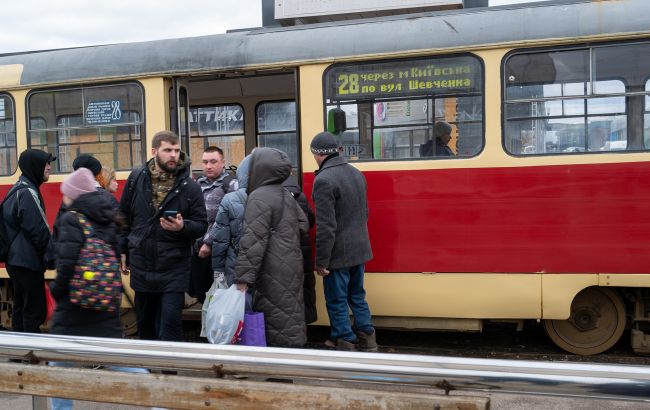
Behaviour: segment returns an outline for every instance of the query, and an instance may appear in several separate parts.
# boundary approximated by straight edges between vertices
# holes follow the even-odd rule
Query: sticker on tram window
[[[341,147],[343,147],[343,152],[344,156],[349,157],[359,157],[366,152],[363,145],[359,144],[345,144]]]
[[[466,93],[480,92],[482,88],[481,79],[481,66],[477,58],[468,56],[458,57],[432,58],[375,63],[349,64],[333,66],[327,73],[327,98],[331,101],[372,98],[395,97],[427,94]]]
[[[122,117],[122,103],[118,100],[103,100],[99,101],[91,101],[87,104],[85,112],[85,121],[87,125],[100,125],[118,123],[123,122]]]

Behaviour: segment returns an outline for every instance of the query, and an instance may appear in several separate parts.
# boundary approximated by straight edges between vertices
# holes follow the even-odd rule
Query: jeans
[[[365,264],[339,269],[331,269],[329,274],[323,278],[325,298],[331,329],[331,340],[336,341],[341,338],[352,343],[357,340],[355,331],[363,331],[371,334],[373,330],[370,311],[365,298],[365,291],[363,285]],[[354,319],[354,331],[350,322],[349,309],[351,309]]]
[[[55,398],[50,398],[50,404],[51,410],[72,410],[73,406],[73,400],[69,399]],[[106,366],[105,369],[116,371],[135,373],[149,373],[148,369],[128,367],[114,366]],[[68,362],[49,362],[49,366],[58,367],[71,368],[76,366],[72,363]]]
[[[17,332],[40,333],[40,325],[45,322],[46,316],[46,309],[44,272],[37,272],[21,267],[6,265],[6,268],[13,285],[14,299],[13,298],[12,330]]]
[[[177,341],[183,341],[182,318],[182,311],[184,306],[185,300],[184,292],[135,292],[135,310],[137,319],[138,333],[139,339],[152,340]]]

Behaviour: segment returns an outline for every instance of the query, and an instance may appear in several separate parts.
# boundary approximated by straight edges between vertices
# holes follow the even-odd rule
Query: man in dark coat
[[[455,155],[448,145],[451,139],[451,132],[452,130],[451,125],[443,121],[438,121],[434,127],[434,139],[428,141],[420,146],[420,157],[433,157],[434,155],[438,157],[454,156]]]
[[[184,293],[189,290],[191,250],[192,242],[205,233],[208,227],[205,204],[199,185],[190,178],[190,160],[180,149],[178,135],[168,131],[161,131],[154,135],[152,146],[152,158],[144,167],[133,170],[127,180],[121,199],[119,209],[128,225],[122,232],[121,249],[122,268],[125,272],[129,264],[131,274],[131,286],[135,292],[135,308],[140,338],[174,341],[182,341],[182,311],[184,304]]]
[[[363,174],[343,160],[339,155],[338,144],[333,135],[327,132],[323,132],[316,135],[311,143],[311,150],[319,167],[316,173],[312,194],[316,210],[316,271],[323,279],[326,303],[331,329],[331,341],[340,350],[378,351],[369,308],[365,298],[365,291],[363,285],[365,263],[372,258],[372,254],[367,227],[368,213],[366,193],[366,182]],[[349,307],[352,311],[355,325],[353,330],[349,316]]]
[[[39,187],[49,179],[52,161],[56,159],[49,153],[35,149],[29,149],[21,153],[18,163],[22,174],[17,182],[8,193],[2,208],[4,223],[8,238],[12,239],[7,257],[6,268],[14,287],[14,301],[12,319],[12,330],[18,332],[40,333],[39,327],[46,319],[46,305],[44,289],[44,275],[46,268],[44,258],[50,237],[50,232],[45,214],[45,207]]]
[[[293,196],[281,185],[291,173],[291,162],[284,152],[271,148],[256,148],[251,155],[247,199],[244,218],[244,231],[239,243],[240,248],[235,270],[235,282],[240,290],[246,291],[248,287],[253,287],[253,307],[255,311],[263,312],[265,317],[266,339],[269,346],[292,347],[300,347],[306,343],[306,331],[303,296],[303,264],[300,243],[300,234],[309,230],[306,218]]]

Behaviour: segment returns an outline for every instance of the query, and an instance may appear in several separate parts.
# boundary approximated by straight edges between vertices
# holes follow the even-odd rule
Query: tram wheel
[[[557,346],[571,353],[582,355],[592,355],[601,353],[612,347],[620,338],[625,328],[626,322],[625,306],[620,295],[612,289],[594,287],[585,289],[578,293],[572,302],[570,316],[567,320],[544,320],[544,327],[549,337]]]
[[[137,332],[137,320],[136,315],[134,309],[130,308],[127,309],[123,307],[120,311],[120,318],[122,325],[123,332],[125,336],[134,336]]]

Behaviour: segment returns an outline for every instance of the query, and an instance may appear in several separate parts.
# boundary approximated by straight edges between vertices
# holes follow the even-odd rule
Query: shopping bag
[[[215,344],[233,344],[238,341],[243,326],[245,303],[245,292],[238,290],[236,285],[233,285],[226,290],[220,289],[215,290],[212,299],[209,304],[205,324],[206,336],[209,342]]]
[[[207,337],[206,335],[205,324],[207,316],[208,310],[209,305],[213,298],[214,294],[217,289],[227,289],[227,285],[225,283],[225,275],[222,273],[215,273],[214,279],[212,284],[210,288],[206,293],[206,297],[204,301],[202,306],[201,325],[201,330],[200,337]]]
[[[44,288],[45,286],[45,291],[46,311],[46,322],[50,320],[56,307],[56,303],[46,282]]]
[[[244,326],[240,338],[239,345],[254,346],[266,346],[264,314],[264,312],[246,312],[244,316]]]

